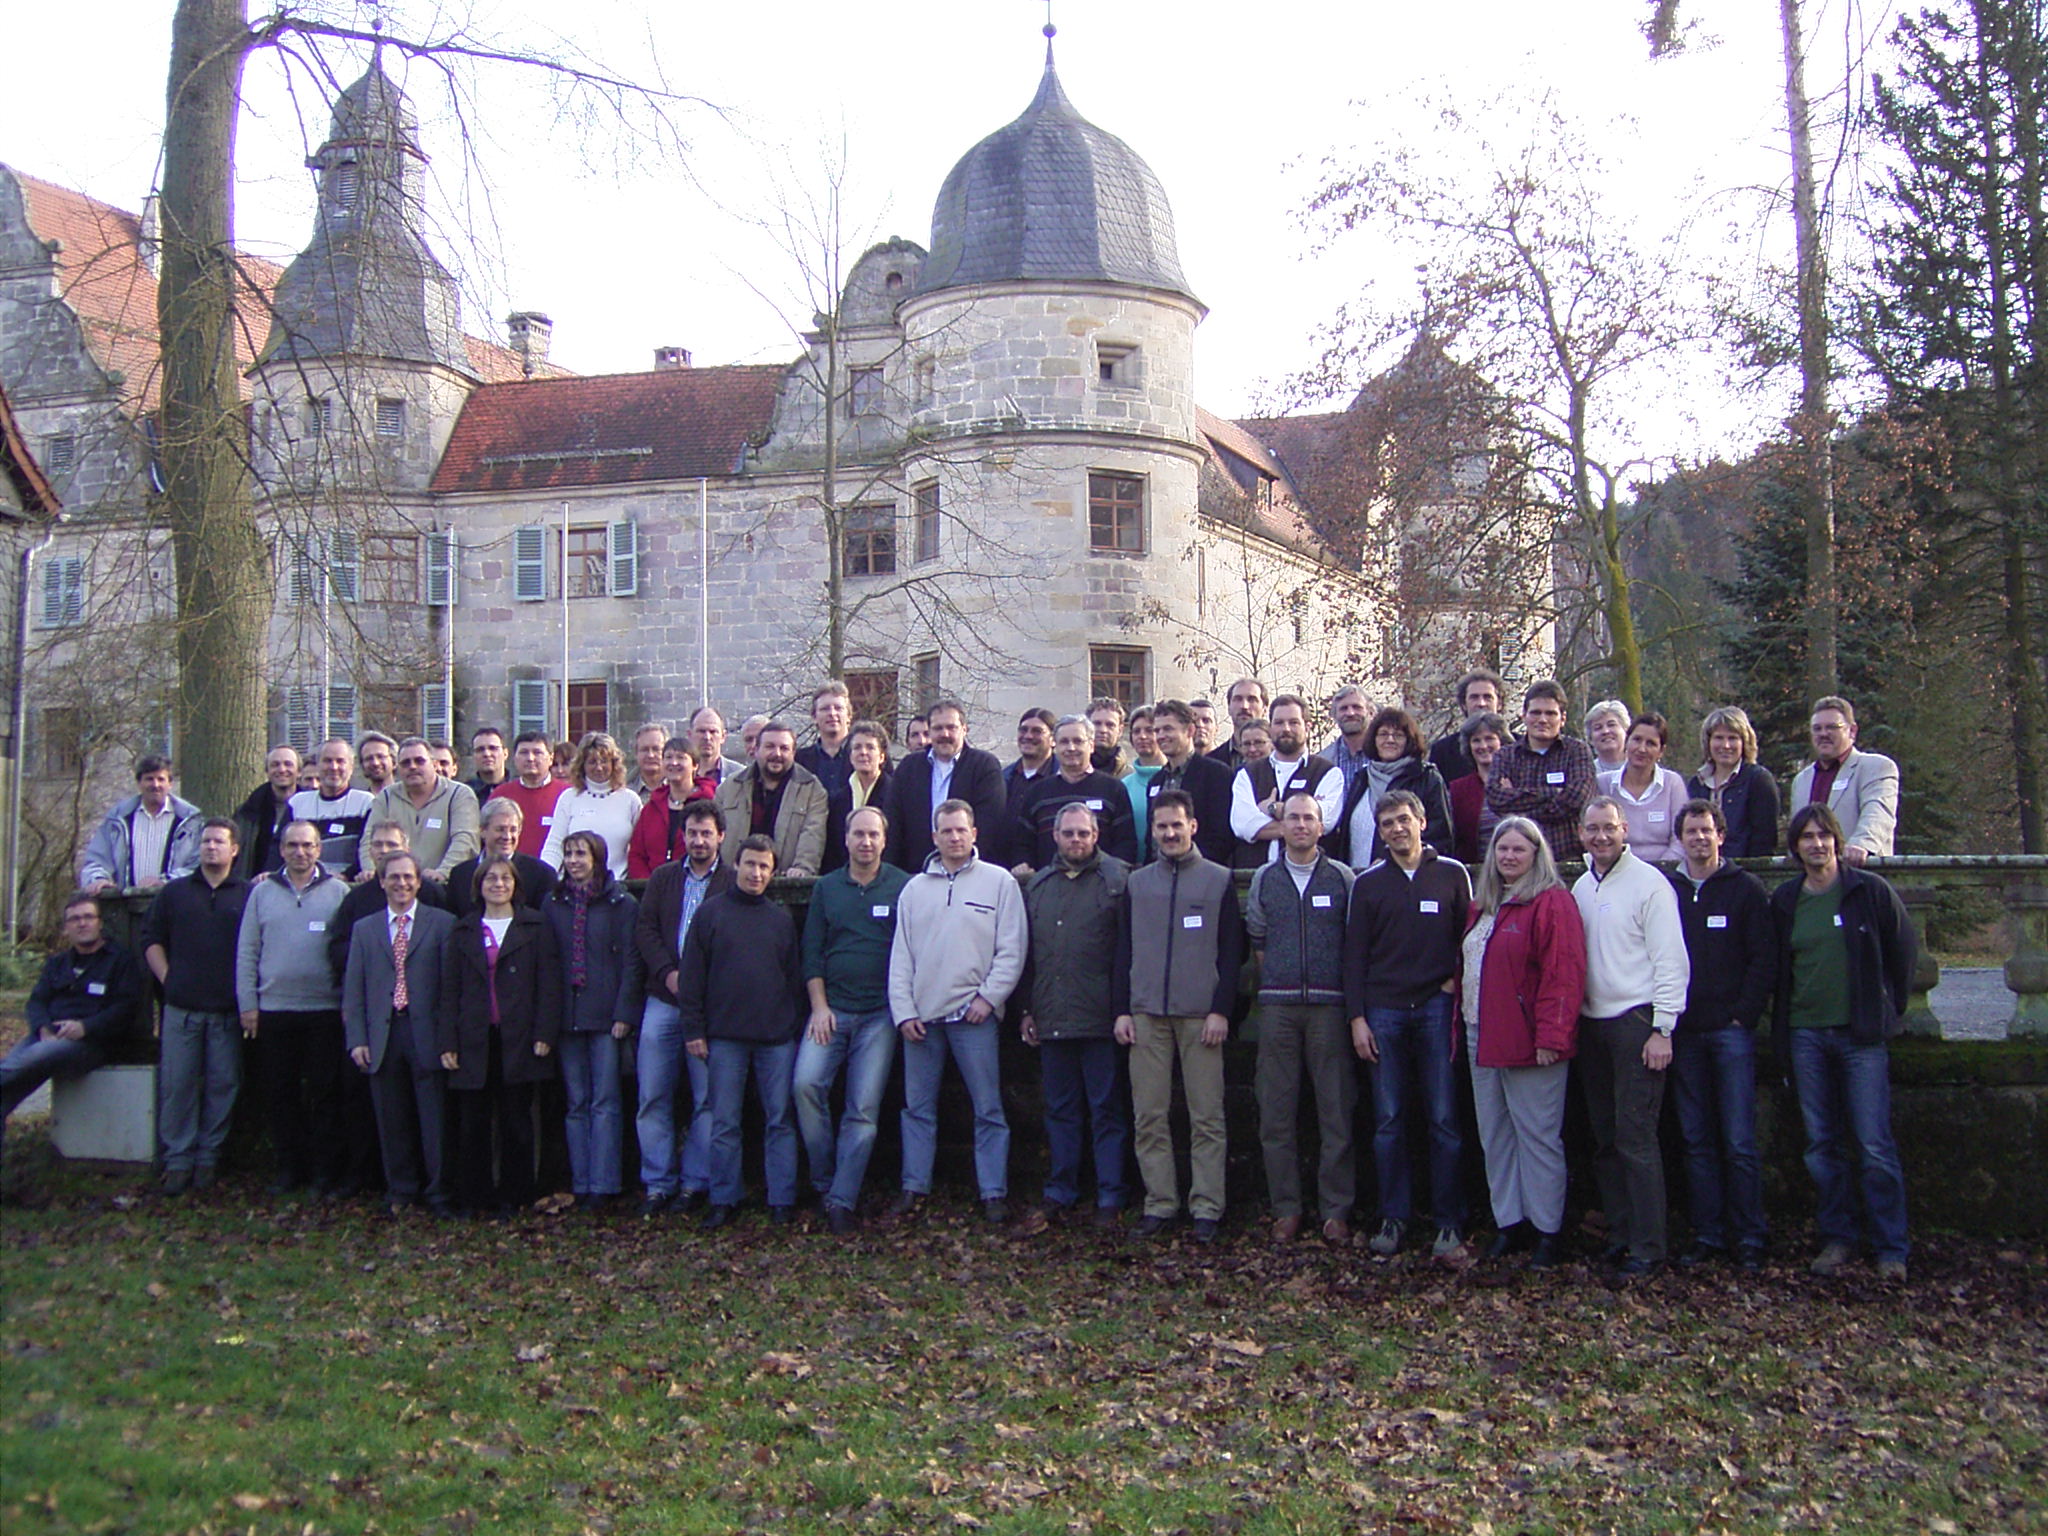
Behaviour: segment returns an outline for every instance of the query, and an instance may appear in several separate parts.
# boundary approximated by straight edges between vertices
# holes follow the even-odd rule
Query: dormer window
[[[902,274],[896,271],[890,271],[885,278],[885,290],[893,294],[902,290],[904,280]]]
[[[306,436],[311,439],[317,439],[323,436],[332,425],[332,397],[317,397],[308,399],[306,403]]]
[[[1136,389],[1139,385],[1139,349],[1134,345],[1106,342],[1097,342],[1097,378],[1100,387],[1109,388]]]
[[[344,211],[355,211],[359,197],[359,167],[352,161],[344,161],[336,166],[334,174],[334,200],[337,207]]]
[[[45,441],[43,457],[43,468],[52,476],[68,474],[75,466],[77,454],[77,443],[75,434],[67,432],[50,435]]]

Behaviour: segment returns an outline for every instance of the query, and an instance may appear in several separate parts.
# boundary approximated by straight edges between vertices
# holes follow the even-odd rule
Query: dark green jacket
[[[1076,871],[1057,858],[1034,876],[1024,892],[1030,924],[1030,946],[1025,974],[1018,991],[1043,1040],[1111,1038],[1115,1017],[1128,1010],[1128,967],[1119,970],[1116,961],[1126,920],[1125,889],[1130,866],[1099,851]]]

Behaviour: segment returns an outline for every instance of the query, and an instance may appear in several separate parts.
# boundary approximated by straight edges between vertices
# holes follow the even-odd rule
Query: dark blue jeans
[[[1376,1122],[1374,1146],[1382,1219],[1411,1221],[1413,1210],[1413,1179],[1408,1150],[1409,1115],[1426,1112],[1430,1129],[1430,1189],[1437,1225],[1463,1229],[1465,1218],[1460,1165],[1463,1147],[1454,1068],[1451,994],[1438,993],[1417,1008],[1368,1008],[1367,1016],[1380,1056],[1372,1075]]]
[[[1903,1173],[1891,1126],[1888,1049],[1883,1042],[1857,1044],[1848,1028],[1791,1030],[1791,1050],[1794,1081],[1807,1136],[1806,1165],[1818,1189],[1817,1225],[1823,1241],[1854,1245],[1857,1239],[1850,1147],[1853,1143],[1873,1251],[1879,1260],[1906,1260],[1909,1250]]]
[[[1755,1035],[1746,1028],[1732,1027],[1708,1031],[1681,1031],[1673,1036],[1672,1086],[1684,1146],[1693,1235],[1697,1241],[1717,1247],[1754,1248],[1763,1246],[1769,1233],[1763,1207],[1756,1125]]]
[[[1050,1163],[1043,1196],[1050,1205],[1071,1206],[1078,1200],[1083,1152],[1083,1112],[1084,1100],[1092,1137],[1097,1207],[1120,1210],[1126,1202],[1125,1170],[1131,1131],[1131,1111],[1127,1096],[1120,1091],[1118,1049],[1113,1039],[1047,1040],[1040,1045],[1044,1113]]]

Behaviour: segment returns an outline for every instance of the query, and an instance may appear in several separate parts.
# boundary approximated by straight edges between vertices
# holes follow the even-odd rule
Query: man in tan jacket
[[[741,770],[722,779],[713,798],[727,819],[729,841],[736,843],[757,830],[775,841],[777,874],[817,875],[823,857],[829,794],[817,776],[797,765],[794,729],[781,721],[769,721],[758,734],[755,756]]]

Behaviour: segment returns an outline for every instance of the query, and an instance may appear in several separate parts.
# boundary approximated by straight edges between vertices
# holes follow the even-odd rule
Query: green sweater
[[[1834,1028],[1849,1024],[1849,978],[1847,945],[1840,929],[1843,891],[1840,880],[1819,895],[1802,889],[1797,900],[1791,933],[1792,983],[1789,1023],[1792,1028]]]
[[[910,877],[906,871],[885,862],[872,882],[864,887],[854,882],[849,866],[821,876],[812,887],[802,946],[804,980],[822,978],[829,1004],[836,1012],[867,1013],[888,1007],[888,971],[894,935],[897,898]]]

